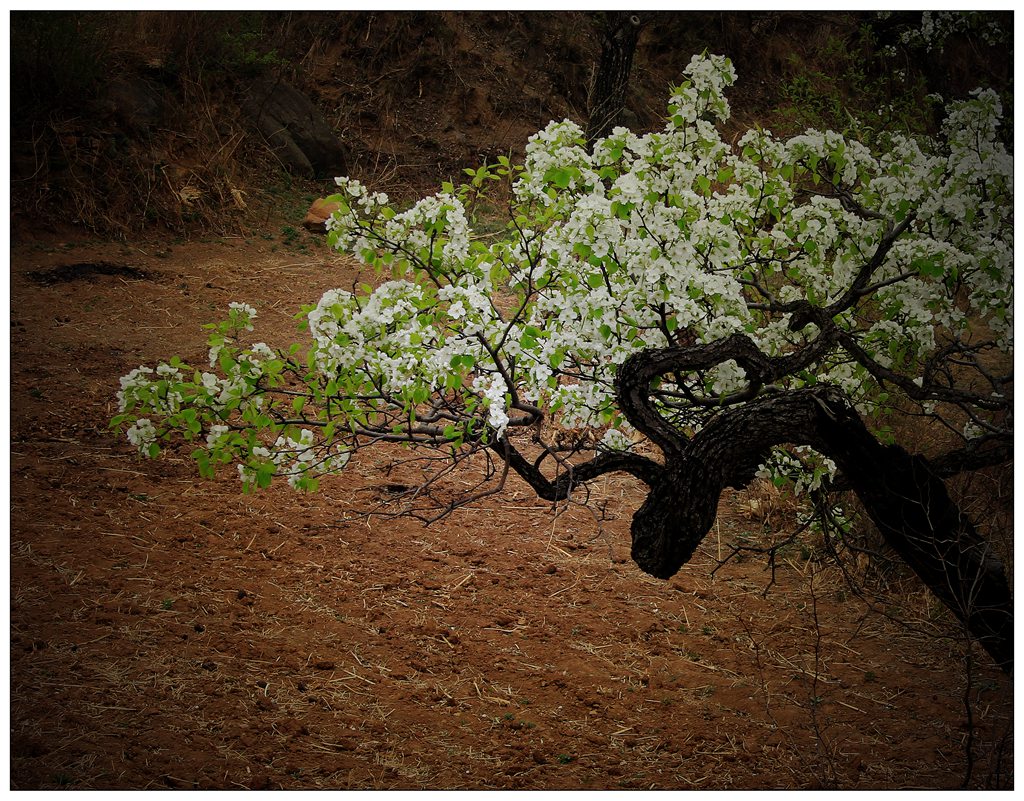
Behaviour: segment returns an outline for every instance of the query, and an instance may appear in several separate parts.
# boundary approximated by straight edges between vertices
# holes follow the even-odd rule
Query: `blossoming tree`
[[[122,377],[117,419],[139,451],[153,457],[176,435],[199,444],[193,453],[204,476],[234,461],[246,490],[283,478],[296,488],[313,489],[320,475],[342,471],[351,454],[376,443],[399,442],[434,453],[442,473],[470,460],[482,483],[444,509],[500,489],[511,470],[545,499],[565,500],[610,471],[632,474],[649,490],[632,523],[632,555],[642,569],[659,578],[676,574],[711,527],[722,488],[745,486],[758,474],[790,479],[799,490],[835,485],[854,490],[886,539],[1007,670],[1012,661],[1012,603],[1003,563],[951,500],[942,479],[1012,458],[1012,163],[998,135],[1002,106],[987,90],[951,106],[941,137],[928,139],[892,134],[878,152],[832,132],[811,131],[786,140],[756,128],[730,145],[719,130],[730,114],[724,91],[736,78],[727,58],[695,56],[671,98],[665,129],[641,136],[619,127],[587,149],[582,129],[571,121],[554,122],[530,139],[521,166],[504,159],[400,212],[355,180],[339,179],[341,209],[330,222],[330,241],[393,279],[327,294],[303,312],[310,339],[285,351],[248,343],[256,310],[232,303],[227,321],[211,326],[209,371],[175,360]],[[885,424],[897,411],[941,420],[957,439],[947,453],[929,459],[898,446]],[[474,218],[480,199],[499,182],[508,186],[509,221],[502,230]]]

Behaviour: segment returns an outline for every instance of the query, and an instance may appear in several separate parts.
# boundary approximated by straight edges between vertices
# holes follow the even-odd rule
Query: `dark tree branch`
[[[527,482],[543,500],[558,501],[568,498],[574,487],[609,473],[624,472],[634,476],[649,486],[658,479],[662,467],[657,462],[636,454],[621,452],[603,452],[588,461],[577,465],[565,464],[565,470],[553,481],[543,474],[538,465],[527,460],[511,443],[505,436],[489,444],[491,449],[508,464],[511,469]]]
[[[947,478],[966,472],[1007,464],[1013,459],[1013,439],[1010,433],[980,438],[970,442],[967,446],[930,459],[929,466],[936,476]]]
[[[992,411],[1001,411],[1011,407],[1013,400],[1002,396],[987,395],[953,387],[924,382],[920,386],[908,377],[878,363],[860,346],[852,334],[836,331],[841,346],[877,380],[880,384],[886,382],[898,387],[910,398],[920,401],[944,401],[957,404],[966,404]]]
[[[747,335],[738,334],[704,345],[646,350],[632,356],[623,363],[617,374],[617,391],[619,406],[631,424],[660,447],[667,457],[681,455],[685,444],[678,429],[665,420],[651,402],[651,383],[667,374],[709,369],[732,358],[744,370],[751,385],[761,387],[810,366],[834,344],[835,330],[834,326],[822,329],[817,338],[802,348],[784,356],[766,357]]]

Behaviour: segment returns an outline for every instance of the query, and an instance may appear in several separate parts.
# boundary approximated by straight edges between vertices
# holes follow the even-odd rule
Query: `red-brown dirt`
[[[614,478],[594,487],[590,507],[551,508],[519,485],[427,528],[412,519],[367,515],[385,495],[387,453],[363,453],[316,495],[300,495],[283,486],[245,496],[234,473],[201,481],[184,445],[156,461],[141,461],[121,435],[108,430],[121,374],[175,354],[197,365],[206,361],[204,323],[221,318],[230,300],[248,301],[259,309],[256,337],[283,346],[294,331],[293,314],[329,286],[351,286],[356,268],[314,244],[305,253],[230,240],[179,244],[19,244],[11,252],[10,770],[12,788],[524,788],[543,789],[956,788],[963,781],[972,752],[971,786],[1012,786],[1012,685],[977,649],[968,689],[963,647],[936,602],[912,580],[891,580],[883,603],[865,604],[812,548],[794,547],[779,561],[774,586],[765,559],[748,557],[711,572],[733,542],[763,535],[745,497],[724,497],[718,522],[693,561],[667,583],[643,575],[629,559],[629,520],[643,496],[631,480]],[[769,521],[781,531],[793,526],[783,507]]]

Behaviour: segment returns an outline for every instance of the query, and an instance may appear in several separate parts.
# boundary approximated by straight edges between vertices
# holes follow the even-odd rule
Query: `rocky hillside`
[[[527,137],[552,119],[586,120],[610,17],[602,12],[492,12],[16,12],[12,14],[12,227],[16,237],[68,225],[110,236],[165,231],[181,235],[251,231],[294,212],[295,197],[328,193],[334,174],[350,174],[401,197],[422,192],[489,157],[520,153]],[[956,28],[927,59],[900,37],[920,26],[920,15],[772,12],[700,13],[643,13],[621,121],[640,130],[659,126],[668,92],[693,54],[706,49],[731,56],[741,77],[732,94],[736,129],[761,122],[779,130],[812,124],[850,127],[852,115],[868,114],[867,131],[893,126],[927,128],[933,121],[922,98],[930,92],[960,95],[979,82],[1010,90],[1013,41],[986,38],[987,17]]]

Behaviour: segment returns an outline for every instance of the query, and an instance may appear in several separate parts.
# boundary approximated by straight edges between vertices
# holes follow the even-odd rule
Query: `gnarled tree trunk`
[[[618,373],[619,404],[631,423],[662,447],[666,463],[632,522],[632,555],[640,568],[661,579],[674,575],[691,557],[714,523],[720,493],[727,486],[745,486],[772,446],[783,444],[809,445],[834,460],[889,544],[964,624],[1005,672],[1013,672],[1013,611],[1011,594],[1003,562],[951,499],[942,480],[923,457],[911,455],[898,446],[884,446],[871,434],[842,392],[830,387],[764,394],[740,405],[722,410],[692,439],[676,433],[658,414],[649,398],[651,378],[673,361],[682,369],[712,366],[722,358],[736,358],[755,379],[772,378],[774,361],[758,355],[747,338],[739,336],[707,346],[640,353],[626,361]]]
[[[856,493],[883,536],[939,599],[943,601],[1006,673],[1013,672],[1013,603],[1006,571],[1000,558],[951,499],[941,478],[952,462],[941,461],[934,464],[899,447],[883,445],[872,435],[842,390],[826,385],[797,390],[771,389],[780,378],[805,368],[834,342],[834,335],[823,333],[815,342],[787,356],[766,357],[746,335],[738,334],[708,344],[647,350],[630,356],[618,369],[616,384],[618,405],[631,424],[662,450],[664,463],[633,453],[601,453],[586,463],[565,466],[553,482],[543,475],[538,462],[528,462],[504,436],[489,446],[544,499],[555,501],[568,497],[575,487],[608,472],[628,472],[643,481],[649,489],[647,498],[634,515],[631,527],[633,560],[648,574],[665,579],[674,575],[692,556],[714,523],[722,489],[748,485],[774,445],[808,445],[836,462],[844,483]],[[731,358],[743,368],[750,383],[747,389],[731,397],[735,405],[723,406],[694,437],[686,436],[661,415],[652,398],[652,383],[664,375],[709,369]],[[1003,459],[1009,451],[997,443],[994,456]],[[969,466],[978,460],[977,453],[964,463]]]

